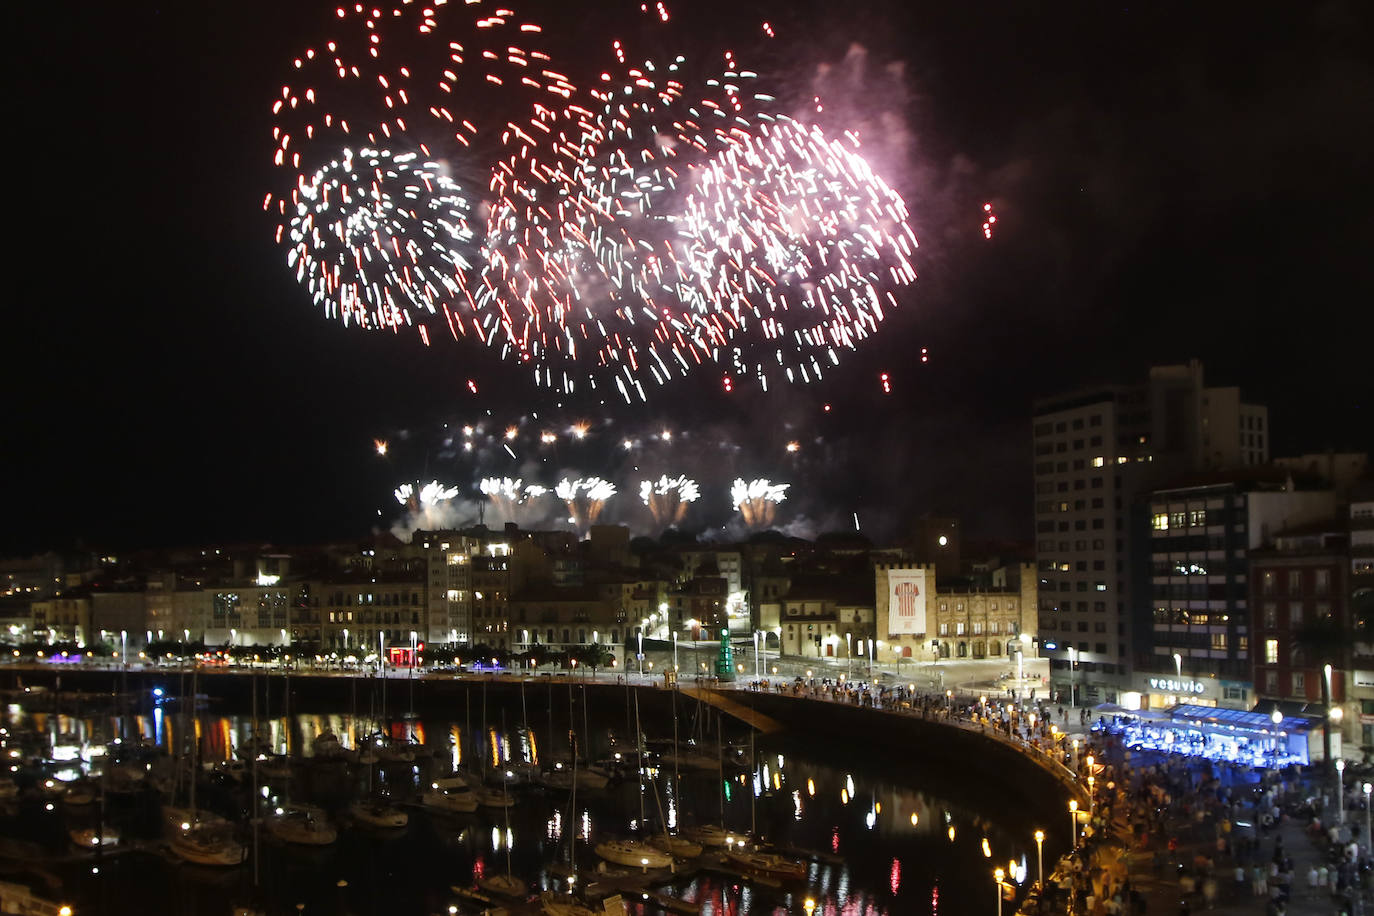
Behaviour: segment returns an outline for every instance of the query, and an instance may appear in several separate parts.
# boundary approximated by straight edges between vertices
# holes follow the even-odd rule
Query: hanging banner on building
[[[927,579],[925,569],[890,569],[888,575],[889,584],[888,607],[888,636],[923,634],[927,633],[926,608]]]

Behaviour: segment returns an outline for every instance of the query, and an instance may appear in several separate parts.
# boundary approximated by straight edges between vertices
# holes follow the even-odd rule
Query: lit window
[[[1278,664],[1278,639],[1266,639],[1264,644],[1265,656],[1265,664]]]
[[[1157,513],[1153,515],[1152,526],[1154,530],[1169,530],[1169,517],[1167,513]]]
[[[1105,463],[1105,458],[1102,456],[1097,456],[1092,459],[1092,466],[1095,468],[1099,468],[1104,467]]]

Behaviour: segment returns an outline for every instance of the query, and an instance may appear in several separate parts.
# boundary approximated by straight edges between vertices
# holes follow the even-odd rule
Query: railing
[[[920,695],[908,694],[877,698],[869,691],[827,685],[815,687],[774,683],[771,695],[843,705],[850,705],[893,716],[912,718],[957,728],[989,738],[1021,754],[1074,792],[1086,796],[1085,790],[1074,770],[1063,761],[1071,755],[1059,745],[1067,739],[1066,733],[1054,732],[1039,739],[1044,745],[1026,738],[1017,731],[1004,730],[1001,722],[987,716],[988,709],[973,696]],[[752,689],[747,683],[735,689]],[[937,701],[932,705],[924,701]]]

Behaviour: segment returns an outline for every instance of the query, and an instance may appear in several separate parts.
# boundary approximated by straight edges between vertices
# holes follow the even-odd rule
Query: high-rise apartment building
[[[1145,560],[1148,566],[1136,580],[1137,590],[1134,606],[1148,607],[1151,613],[1134,615],[1132,685],[1123,704],[1134,709],[1137,699],[1146,708],[1165,708],[1181,703],[1250,709],[1255,693],[1251,675],[1252,634],[1248,584],[1250,552],[1269,544],[1276,533],[1291,526],[1330,517],[1337,510],[1337,493],[1321,478],[1298,478],[1281,468],[1259,467],[1223,472],[1202,472],[1185,476],[1150,494],[1149,531]]]
[[[1068,699],[1072,690],[1078,702],[1114,701],[1129,687],[1133,653],[1132,622],[1134,614],[1149,614],[1148,608],[1132,608],[1133,576],[1139,576],[1140,539],[1148,529],[1141,500],[1158,482],[1190,470],[1265,463],[1268,459],[1269,435],[1266,408],[1242,402],[1237,388],[1206,388],[1200,362],[1153,368],[1143,383],[1090,388],[1037,401],[1033,409],[1034,499],[1041,651],[1051,659],[1051,688]]]

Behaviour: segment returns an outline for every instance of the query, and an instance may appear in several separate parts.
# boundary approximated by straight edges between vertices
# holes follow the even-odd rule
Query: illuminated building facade
[[[1194,470],[1266,463],[1269,446],[1267,409],[1242,402],[1238,388],[1206,388],[1200,362],[1153,368],[1144,383],[1087,389],[1037,401],[1033,410],[1034,509],[1039,600],[1039,628],[1050,659],[1052,689],[1067,701],[1074,692],[1079,703],[1113,702],[1132,687],[1135,620],[1150,619],[1149,604],[1138,600],[1147,537],[1142,502],[1159,482]]]

